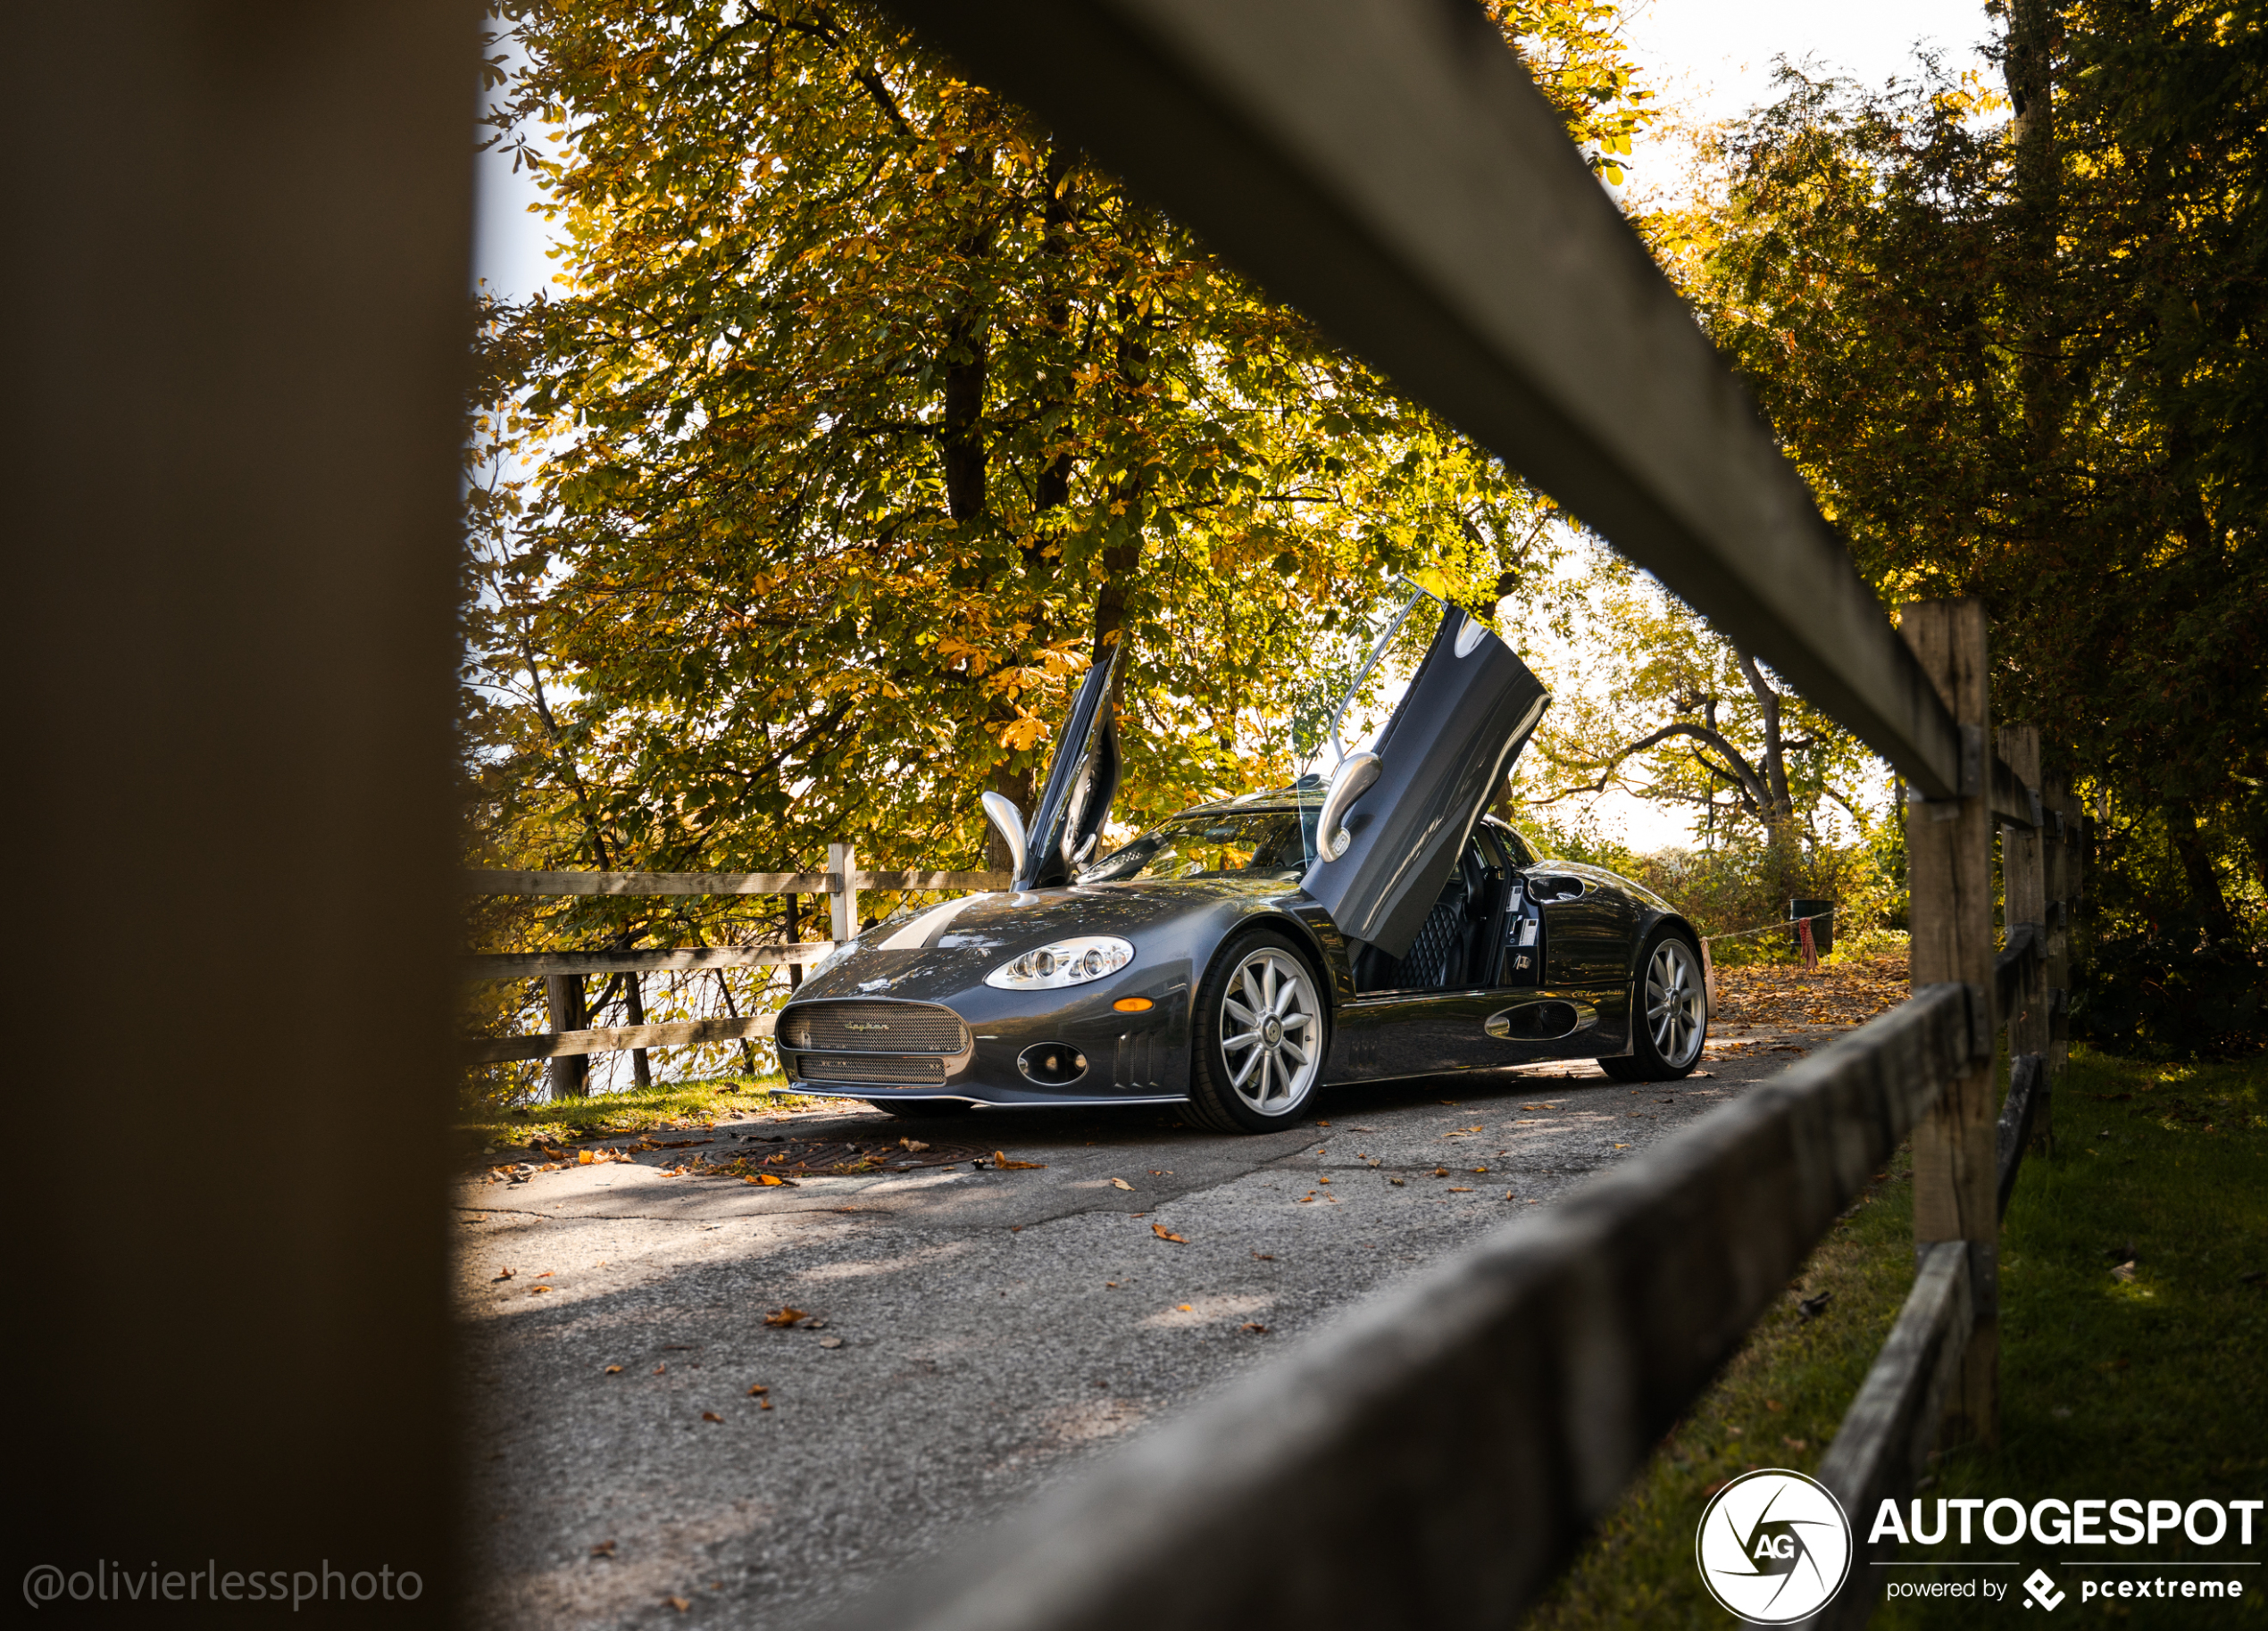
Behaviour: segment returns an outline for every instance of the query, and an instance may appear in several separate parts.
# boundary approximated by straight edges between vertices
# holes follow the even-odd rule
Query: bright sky
[[[1769,96],[1775,57],[1876,84],[1908,71],[1916,45],[1936,47],[1952,70],[1983,66],[1979,49],[1992,31],[1979,0],[1905,0],[1897,4],[1810,0],[1634,0],[1627,28],[1638,67],[1662,99],[1703,122],[1731,117]],[[475,272],[501,294],[521,298],[548,283],[554,268],[546,256],[546,228],[529,208],[539,196],[527,176],[512,174],[509,161],[486,153],[479,159]],[[1601,823],[1641,852],[1684,843],[1688,837],[1681,816],[1617,794],[1599,802]],[[1655,179],[1671,155],[1634,154],[1639,183]]]

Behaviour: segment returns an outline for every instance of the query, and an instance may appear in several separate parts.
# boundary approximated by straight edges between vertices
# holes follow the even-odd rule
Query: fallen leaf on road
[[[609,1375],[620,1374],[624,1368],[620,1365],[611,1365],[604,1369],[603,1374]]]
[[[1389,1184],[1395,1186],[1405,1186],[1405,1180],[1398,1177],[1390,1177],[1388,1180]]]
[[[576,1164],[582,1165],[593,1164],[595,1158],[592,1153],[587,1150],[578,1153]]]
[[[1005,1153],[996,1151],[994,1157],[994,1167],[1004,1169],[1042,1169],[1046,1164],[1020,1161],[1013,1161],[1005,1156]]]
[[[1114,1177],[1109,1179],[1110,1184],[1122,1190],[1132,1190],[1132,1186],[1124,1180]]]
[[[663,1601],[680,1614],[688,1611],[691,1606],[690,1601],[683,1597],[671,1595],[665,1597]]]
[[[931,1147],[928,1143],[913,1139],[909,1137],[902,1137],[899,1141],[900,1147],[911,1153],[920,1153],[928,1150]]]
[[[1451,1186],[1447,1193],[1460,1194],[1469,1194],[1474,1192],[1469,1187]]]
[[[539,1273],[535,1277],[538,1279],[542,1279],[551,1277],[556,1271],[546,1270]]]
[[[805,1311],[790,1306],[784,1306],[763,1317],[763,1323],[768,1326],[778,1327],[789,1327],[810,1317]]]
[[[747,1177],[744,1180],[749,1183],[763,1186],[798,1186],[794,1181],[768,1173]]]
[[[834,1336],[828,1336],[821,1339],[819,1346],[827,1349],[838,1349],[844,1345],[843,1338]]]
[[[589,1550],[589,1555],[594,1558],[604,1557],[611,1557],[616,1550],[617,1542],[610,1539],[593,1545]]]
[[[1177,1311],[1193,1311],[1193,1305],[1188,1304],[1177,1305]]]
[[[666,1361],[657,1364],[651,1374],[657,1375],[664,1374],[666,1370]]]
[[[546,1294],[554,1289],[548,1286],[539,1285],[531,1287],[528,1294],[531,1296]]]
[[[1486,1166],[1473,1168],[1472,1170],[1475,1175],[1486,1175],[1488,1169]]]
[[[515,1270],[506,1266],[494,1277],[496,1282],[505,1281],[514,1277]]]
[[[1263,1253],[1255,1252],[1250,1254],[1256,1261],[1275,1261],[1273,1254]]]
[[[1153,1232],[1158,1237],[1163,1240],[1179,1244],[1188,1244],[1186,1238],[1177,1234],[1169,1231],[1163,1225],[1153,1223]]]
[[[1321,1128],[1328,1128],[1332,1124],[1325,1119],[1322,1121],[1317,1121],[1314,1125]]]
[[[1240,1328],[1245,1332],[1255,1335],[1265,1335],[1269,1328],[1266,1325],[1257,1322],[1246,1322]]]
[[[747,1391],[749,1396],[763,1396],[769,1393],[768,1385],[754,1385]]]
[[[721,1423],[724,1419],[720,1414],[711,1411],[704,1411],[702,1417],[705,1421],[715,1423]]]
[[[1436,1168],[1432,1175],[1438,1177],[1449,1176],[1448,1169],[1445,1167]]]
[[[774,1407],[771,1401],[768,1397],[758,1399],[758,1408],[762,1410],[771,1411]]]

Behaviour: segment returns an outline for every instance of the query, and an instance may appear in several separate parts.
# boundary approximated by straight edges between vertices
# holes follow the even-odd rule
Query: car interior
[[[1443,991],[1535,983],[1541,965],[1540,917],[1492,826],[1476,830],[1407,953],[1397,961],[1375,946],[1365,946],[1354,961],[1357,993],[1363,994],[1408,991]]]

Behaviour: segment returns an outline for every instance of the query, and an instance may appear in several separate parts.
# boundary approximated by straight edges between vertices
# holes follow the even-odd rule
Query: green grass
[[[754,1078],[737,1077],[663,1083],[648,1088],[574,1100],[546,1102],[511,1109],[485,1099],[470,1098],[461,1105],[456,1128],[468,1150],[478,1153],[498,1144],[521,1145],[538,1136],[552,1142],[660,1129],[708,1127],[730,1113],[812,1108],[830,1102],[776,1091],[780,1078]]]
[[[1923,1496],[2255,1498],[2268,1483],[2268,1280],[2243,1278],[2268,1269],[2268,1068],[2155,1066],[2077,1051],[2056,1101],[2057,1154],[2025,1161],[2002,1239],[2002,1439],[1997,1448],[1959,1446],[1943,1452]],[[1714,1487],[1753,1466],[1813,1470],[1894,1319],[1912,1281],[1910,1164],[1904,1153],[1822,1244],[1714,1386],[1681,1422],[1529,1622],[1537,1628],[1734,1624],[1705,1592],[1693,1562],[1694,1529]],[[2268,1569],[2247,1569],[2243,1606],[2191,1602],[2080,1603],[2078,1570],[2060,1570],[2066,1617],[2129,1616],[2139,1623],[2252,1622],[2268,1603]],[[2017,1608],[1898,1603],[1877,1611],[1878,1627],[2004,1622]],[[1824,1290],[1835,1294],[1822,1319],[1801,1321],[1796,1302]],[[2110,1275],[2132,1242],[2136,1269],[2130,1281]],[[2072,1552],[2025,1543],[2042,1562]],[[1906,1552],[1908,1558],[1958,1552],[1943,1546]],[[2228,1542],[2203,1557],[2240,1555]],[[2162,1544],[2153,1560],[2184,1555]],[[2240,1554],[2268,1557],[2266,1543]]]

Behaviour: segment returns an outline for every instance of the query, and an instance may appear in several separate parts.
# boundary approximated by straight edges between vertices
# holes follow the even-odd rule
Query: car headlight
[[[1003,989],[1047,989],[1065,987],[1098,979],[1126,966],[1133,960],[1134,949],[1130,943],[1113,936],[1081,936],[1052,943],[1025,953],[986,976],[986,985]]]

